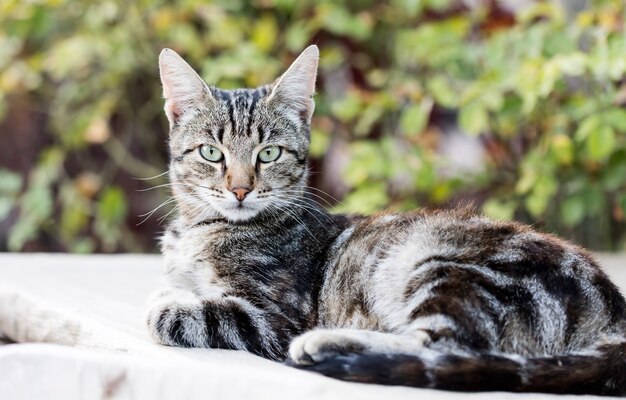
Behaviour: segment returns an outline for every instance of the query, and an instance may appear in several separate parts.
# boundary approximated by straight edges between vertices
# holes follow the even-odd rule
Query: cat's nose
[[[247,195],[251,190],[247,188],[236,188],[231,190],[235,195],[238,201],[243,201]]]

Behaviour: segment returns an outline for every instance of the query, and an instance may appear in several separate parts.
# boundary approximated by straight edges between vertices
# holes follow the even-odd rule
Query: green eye
[[[199,148],[200,154],[204,159],[205,159],[212,162],[218,162],[222,160],[223,156],[222,152],[220,150],[213,146],[209,145],[203,145]]]
[[[277,146],[270,146],[263,149],[259,152],[258,157],[259,161],[263,162],[264,163],[268,163],[276,160],[281,154],[281,148]]]

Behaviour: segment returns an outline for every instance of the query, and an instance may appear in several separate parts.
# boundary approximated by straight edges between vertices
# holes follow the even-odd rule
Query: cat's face
[[[314,107],[313,96],[319,52],[314,45],[305,50],[286,72],[275,83],[255,89],[222,90],[207,86],[188,64],[169,48],[162,51],[159,61],[165,100],[165,111],[170,123],[170,177],[174,194],[184,217],[195,220],[200,220],[218,215],[233,221],[241,221],[253,218],[263,212],[272,213],[288,212],[289,204],[300,202],[307,177],[307,156],[310,134],[310,121]]]

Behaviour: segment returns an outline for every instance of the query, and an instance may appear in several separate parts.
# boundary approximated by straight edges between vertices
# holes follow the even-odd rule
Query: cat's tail
[[[431,350],[425,350],[423,355],[385,354],[358,354],[338,355],[320,363],[297,368],[318,372],[327,376],[348,381],[389,385],[398,385],[461,391],[499,391],[610,395],[617,396],[626,396],[626,342],[602,344],[587,352],[550,357],[525,358],[520,356],[492,355],[484,354],[473,356],[454,355],[437,353]]]

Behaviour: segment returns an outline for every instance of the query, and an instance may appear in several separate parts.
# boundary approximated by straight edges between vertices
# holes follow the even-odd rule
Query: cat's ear
[[[313,98],[317,73],[319,54],[318,46],[312,45],[305,49],[284,74],[273,84],[273,88],[269,98],[269,102],[277,102],[292,109],[297,112],[299,116],[304,118],[310,124],[315,105]]]
[[[180,57],[175,51],[166,48],[161,51],[159,58],[159,62],[160,76],[163,88],[163,95],[165,99],[165,112],[170,123],[171,128],[186,114],[195,110],[208,100],[211,96],[209,88],[191,66]]]

